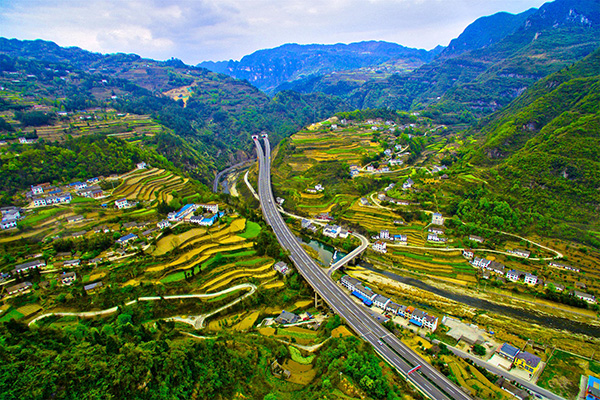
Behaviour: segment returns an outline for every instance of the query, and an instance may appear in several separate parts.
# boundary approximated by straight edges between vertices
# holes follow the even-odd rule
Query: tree
[[[474,354],[481,356],[483,356],[486,354],[486,350],[485,347],[479,344],[475,344],[472,349]]]

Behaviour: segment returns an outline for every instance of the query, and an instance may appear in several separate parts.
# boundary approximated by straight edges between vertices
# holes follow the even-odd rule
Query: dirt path
[[[235,304],[245,298],[251,295],[256,291],[256,287],[254,284],[244,283],[213,293],[175,295],[161,296],[141,297],[135,300],[132,300],[124,304],[127,306],[134,304],[140,301],[154,301],[174,299],[195,298],[207,298],[216,297],[240,289],[251,289],[248,293],[220,308],[207,314],[189,318],[201,319],[199,323],[201,323],[199,330],[201,328],[204,320],[209,316],[219,312]],[[66,312],[48,313],[37,317],[28,323],[30,326],[38,321],[51,316],[73,316],[85,318],[107,315],[117,312],[119,307],[117,306],[105,310],[84,312]],[[189,323],[191,323],[186,321],[178,319],[179,317],[167,318],[173,320]],[[190,324],[195,326],[195,322]]]

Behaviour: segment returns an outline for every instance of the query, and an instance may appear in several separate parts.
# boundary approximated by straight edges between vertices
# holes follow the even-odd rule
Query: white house
[[[428,232],[433,233],[440,235],[442,235],[446,232],[444,230],[437,227],[430,227],[428,230]]]
[[[389,240],[390,238],[389,230],[381,230],[379,235],[380,239],[382,239]]]
[[[209,212],[216,213],[219,211],[219,205],[217,204],[199,204],[195,207],[204,209],[204,210]]]
[[[318,192],[320,192],[324,190],[324,187],[320,184],[316,184],[318,185],[315,185],[314,189]]]
[[[486,268],[492,261],[485,258],[475,257],[471,263],[474,266],[480,268]]]
[[[45,198],[37,198],[33,200],[33,203],[34,207],[46,206],[47,204],[47,202]]]
[[[481,237],[474,235],[469,235],[469,240],[474,241],[479,243],[483,243],[484,239]]]
[[[171,226],[171,224],[168,220],[164,219],[157,223],[157,226],[159,229],[163,229]]]
[[[511,270],[506,273],[506,276],[509,280],[513,281],[517,281],[519,280],[521,276],[525,275],[525,273],[521,271],[515,270]]]
[[[524,280],[525,284],[536,285],[538,282],[538,277],[535,275],[528,273],[526,273],[525,276]]]
[[[146,162],[141,162],[136,165],[137,169],[146,169],[147,167],[147,166]]]
[[[572,293],[574,296],[580,299],[592,304],[596,303],[596,299],[593,295],[575,290]]]
[[[427,240],[428,241],[438,243],[445,243],[447,239],[443,237],[439,237],[437,234],[433,233],[428,233]]]
[[[273,268],[277,271],[284,275],[287,275],[291,270],[287,264],[284,262],[280,261],[275,264],[274,264]]]
[[[76,279],[76,273],[74,272],[67,272],[69,273],[64,273],[60,275],[59,279],[63,285],[71,285]]]
[[[385,242],[377,241],[372,246],[373,250],[382,253],[387,253],[387,245]]]
[[[378,307],[384,310],[388,302],[392,301],[391,300],[383,295],[377,294],[373,299],[373,303]]]
[[[31,186],[32,192],[34,195],[43,193],[44,191],[43,186],[39,185],[37,186]]]
[[[437,329],[438,323],[438,318],[432,315],[428,314],[426,314],[423,319],[422,321],[423,325],[429,329],[433,332]]]
[[[17,225],[17,220],[14,218],[5,218],[0,221],[0,229],[4,230],[16,227]]]
[[[80,265],[80,259],[75,259],[71,260],[68,260],[63,263],[63,266],[66,267],[75,267]]]
[[[326,236],[333,238],[337,238],[337,237],[341,231],[341,227],[337,225],[326,225],[323,230],[323,234]]]
[[[411,188],[414,184],[414,181],[410,178],[408,178],[403,184],[403,189],[407,189]]]
[[[407,235],[405,234],[396,234],[392,237],[394,241],[399,243],[400,244],[407,244]]]
[[[526,250],[519,249],[515,249],[511,251],[509,251],[509,252],[517,256],[525,258],[529,258],[530,254],[530,252]]]
[[[343,275],[340,281],[342,285],[351,291],[354,291],[356,286],[357,285],[361,283],[361,281],[348,275]]]
[[[444,223],[444,219],[442,215],[442,214],[435,212],[437,213],[433,213],[432,218],[432,222],[430,223],[437,225],[443,225]]]
[[[115,206],[119,209],[129,208],[129,203],[127,199],[125,198],[123,198],[115,201]]]
[[[467,249],[463,249],[462,254],[465,258],[472,259],[474,257],[474,253],[473,250]]]

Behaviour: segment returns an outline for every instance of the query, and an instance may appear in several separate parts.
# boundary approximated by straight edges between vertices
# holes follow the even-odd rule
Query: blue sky
[[[0,36],[25,40],[41,39],[54,41],[62,46],[77,46],[88,50],[105,53],[124,52],[161,60],[176,57],[191,65],[206,60],[219,60],[238,59],[259,49],[275,47],[287,43],[347,43],[368,40],[384,40],[412,47],[430,49],[439,44],[446,45],[469,24],[479,17],[502,11],[518,13],[533,7],[539,8],[545,1],[538,0],[165,0],[0,0]]]

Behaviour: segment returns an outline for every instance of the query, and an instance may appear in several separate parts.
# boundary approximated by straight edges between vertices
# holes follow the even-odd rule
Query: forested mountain
[[[164,147],[164,155],[175,161],[184,151],[187,161],[181,165],[198,178],[208,182],[214,171],[242,158],[250,157],[252,150],[250,135],[264,131],[269,132],[275,141],[294,132],[299,127],[347,108],[342,101],[321,94],[301,95],[285,92],[272,99],[248,83],[200,68],[185,65],[179,59],[160,62],[129,54],[102,55],[75,48],[62,48],[53,43],[40,40],[23,41],[0,38],[0,68],[2,72],[2,84],[7,93],[17,93],[28,101],[26,106],[7,100],[4,108],[29,108],[35,104],[55,107],[56,111],[68,111],[83,110],[90,107],[111,107],[119,111],[140,114],[149,114],[176,135],[167,139],[172,144],[182,138],[192,149]]]
[[[440,48],[429,51],[404,47],[398,44],[379,41],[369,41],[356,43],[327,45],[315,44],[306,45],[292,44],[286,44],[276,48],[260,50],[244,57],[240,61],[218,62],[204,62],[197,65],[217,72],[224,73],[236,78],[246,80],[255,85],[262,90],[269,92],[279,91],[285,87],[277,89],[280,85],[309,77],[320,76],[335,72],[357,70],[366,67],[384,70],[391,67],[394,72],[413,69],[432,60],[435,55],[439,53]]]
[[[572,226],[558,225],[548,226],[549,231],[560,229],[563,235],[583,240],[590,233],[577,230],[584,226],[592,228],[599,225],[600,195],[600,49],[583,60],[538,82],[506,108],[481,122],[482,127],[476,133],[484,145],[479,145],[463,160],[489,169],[489,178],[502,194],[523,209],[546,217],[550,220],[570,222]]]
[[[383,81],[367,83],[348,96],[354,106],[363,108],[378,107],[390,107],[400,109],[421,108],[428,105],[435,105],[438,112],[445,113],[450,121],[452,114],[459,115],[466,112],[476,115],[484,115],[497,110],[506,105],[539,79],[585,57],[600,45],[600,2],[589,0],[557,0],[546,4],[528,16],[516,30],[492,45],[472,50],[451,58],[441,57],[421,67],[411,74],[403,76],[395,75]]]
[[[513,33],[516,29],[522,25],[529,16],[538,10],[533,8],[515,15],[505,12],[500,12],[492,15],[479,18],[467,27],[457,38],[453,39],[440,55],[439,58],[450,57],[456,56],[465,52],[485,47],[497,42],[501,40],[508,35]]]

